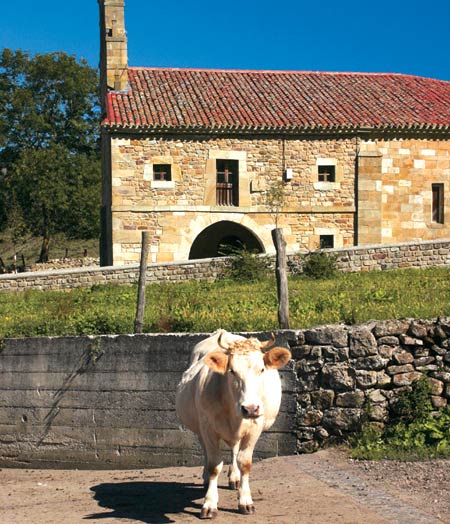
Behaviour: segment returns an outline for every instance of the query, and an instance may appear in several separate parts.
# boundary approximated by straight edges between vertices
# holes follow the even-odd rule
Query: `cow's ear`
[[[227,370],[228,366],[228,361],[229,357],[221,351],[213,351],[205,356],[204,361],[207,366],[215,372],[220,374],[224,374]]]
[[[287,362],[291,359],[291,355],[290,351],[284,348],[280,347],[276,347],[264,354],[264,362],[266,367],[270,369],[278,369],[282,367],[287,364]]]

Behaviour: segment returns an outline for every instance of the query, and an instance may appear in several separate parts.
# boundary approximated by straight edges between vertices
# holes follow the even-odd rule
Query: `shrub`
[[[361,430],[352,441],[352,454],[353,458],[374,460],[379,459],[409,459],[443,457],[450,457],[450,407],[446,408],[437,413],[432,413],[432,406],[430,401],[431,389],[428,380],[424,377],[413,384],[410,390],[405,390],[400,393],[394,406],[394,412],[387,427],[383,428],[377,423],[367,422],[363,423]]]
[[[326,253],[322,251],[308,253],[304,258],[303,269],[303,273],[308,276],[315,279],[326,279],[331,278],[336,275],[337,269],[336,263],[337,261],[337,256],[332,254]]]
[[[430,398],[431,394],[431,388],[430,384],[426,378],[422,376],[422,378],[414,382],[410,390],[404,390],[400,392],[393,406],[394,412],[394,420],[408,424],[410,424],[415,421],[422,421],[427,419],[432,409],[432,406]]]
[[[266,258],[244,248],[233,250],[233,251],[230,257],[230,267],[226,276],[227,276],[236,281],[245,282],[257,281],[268,276],[269,266]]]

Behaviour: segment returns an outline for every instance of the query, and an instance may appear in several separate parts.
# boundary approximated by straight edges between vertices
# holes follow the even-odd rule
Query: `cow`
[[[229,333],[224,330],[218,330],[213,335],[197,344],[192,351],[190,364],[177,387],[176,402],[176,412],[183,425],[197,434],[205,456],[203,479],[207,490],[200,516],[203,519],[212,519],[218,516],[218,478],[223,466],[219,442],[224,441],[232,450],[232,459],[228,475],[229,485],[232,489],[238,489],[238,509],[241,514],[251,514],[255,512],[249,482],[249,476],[254,448],[262,432],[273,425],[279,410],[281,399],[281,383],[278,370],[290,360],[291,354],[286,348],[273,347],[275,340],[274,335],[270,341],[262,342],[255,338],[247,338]]]

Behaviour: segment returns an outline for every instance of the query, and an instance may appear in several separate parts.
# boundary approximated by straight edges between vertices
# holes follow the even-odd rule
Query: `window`
[[[334,236],[332,235],[320,235],[319,246],[320,249],[324,249],[333,248],[334,246]]]
[[[432,184],[432,223],[444,224],[444,184],[440,183],[435,183],[437,184]]]
[[[154,164],[153,167],[153,180],[158,181],[171,181],[171,165],[169,164]]]
[[[216,159],[216,204],[220,206],[222,205],[227,206],[239,206],[239,190],[238,186],[239,176],[239,160],[232,160]]]
[[[335,182],[336,178],[336,169],[335,165],[318,165],[318,181],[321,182]]]

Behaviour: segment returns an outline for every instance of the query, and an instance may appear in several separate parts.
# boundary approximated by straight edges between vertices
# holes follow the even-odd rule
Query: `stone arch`
[[[264,253],[265,249],[263,243],[254,232],[254,231],[240,223],[228,220],[222,220],[205,227],[196,237],[191,246],[189,254],[189,259],[195,259],[215,257],[224,255],[232,249],[242,247],[258,253]]]

